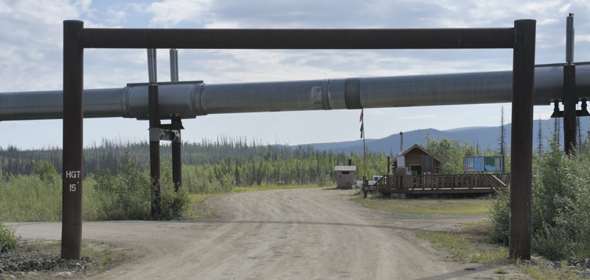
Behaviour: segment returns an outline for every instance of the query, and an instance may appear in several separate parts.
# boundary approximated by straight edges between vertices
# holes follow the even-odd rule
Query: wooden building
[[[400,170],[407,175],[425,175],[436,174],[440,173],[440,168],[441,164],[439,160],[429,153],[421,146],[417,144],[414,144],[399,155],[397,159],[397,169]]]

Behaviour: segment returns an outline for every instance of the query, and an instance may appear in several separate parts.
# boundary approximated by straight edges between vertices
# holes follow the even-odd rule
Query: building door
[[[412,165],[411,167],[410,165],[411,174],[414,175],[422,175],[422,167],[418,165]]]

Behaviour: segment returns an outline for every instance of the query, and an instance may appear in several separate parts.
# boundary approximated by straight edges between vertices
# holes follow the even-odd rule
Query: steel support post
[[[179,128],[176,137],[172,141],[171,145],[172,153],[172,171],[174,187],[175,191],[178,192],[182,184],[182,158],[181,149],[182,145],[181,136],[181,132],[180,128]],[[176,127],[182,127],[181,119],[176,117],[172,119],[172,127]]]
[[[63,121],[63,142],[62,199],[62,232],[61,257],[67,259],[79,259],[82,233],[82,218],[81,214],[82,206],[83,123],[82,95],[83,91],[83,49],[81,43],[81,39],[84,28],[82,21],[66,20],[63,24]]]
[[[150,160],[151,193],[151,215],[152,219],[159,219],[161,215],[161,199],[160,176],[160,128],[159,103],[157,77],[156,50],[154,49],[148,49],[148,70],[149,74],[148,99],[149,114]]]
[[[514,27],[513,76],[512,124],[511,147],[511,187],[510,198],[511,202],[510,245],[510,257],[518,259],[530,259],[531,229],[531,198],[532,178],[533,102],[536,21],[532,20],[516,20]]]
[[[178,192],[181,186],[182,182],[182,165],[181,146],[182,148],[181,131],[182,125],[180,117],[174,117],[171,121],[171,126],[173,129],[177,129],[177,134],[172,141],[171,145],[172,155],[172,171],[174,187],[175,191]],[[179,82],[178,71],[178,53],[176,49],[170,49],[170,68],[171,82]]]
[[[564,136],[564,149],[566,154],[570,155],[574,153],[577,144],[576,137],[577,132],[576,113],[576,105],[578,100],[576,94],[575,65],[571,64],[566,64],[563,69],[564,71],[563,88],[564,98],[563,102],[564,106],[563,118]]]
[[[576,78],[575,80],[576,70],[573,62],[574,50],[574,37],[573,14],[571,14],[567,17],[566,30],[566,63],[563,69],[563,95],[564,111],[563,115],[564,137],[564,149],[566,154],[570,155],[575,151],[576,143],[577,122],[576,109],[577,100],[576,89]]]

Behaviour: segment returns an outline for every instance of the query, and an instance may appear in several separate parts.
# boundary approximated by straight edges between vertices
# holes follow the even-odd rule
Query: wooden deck
[[[454,174],[452,175],[420,175],[416,176],[406,175],[388,175],[383,177],[376,185],[375,190],[383,194],[408,194],[412,195],[417,194],[491,194],[497,192],[499,189],[506,188],[509,181],[509,174]]]

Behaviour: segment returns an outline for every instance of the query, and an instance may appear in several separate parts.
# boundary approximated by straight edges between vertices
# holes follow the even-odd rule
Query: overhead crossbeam
[[[456,28],[434,29],[124,29],[102,28],[88,28],[84,30],[80,43],[85,48],[173,48],[196,49],[460,49],[485,49],[512,48],[514,44],[513,28]]]

